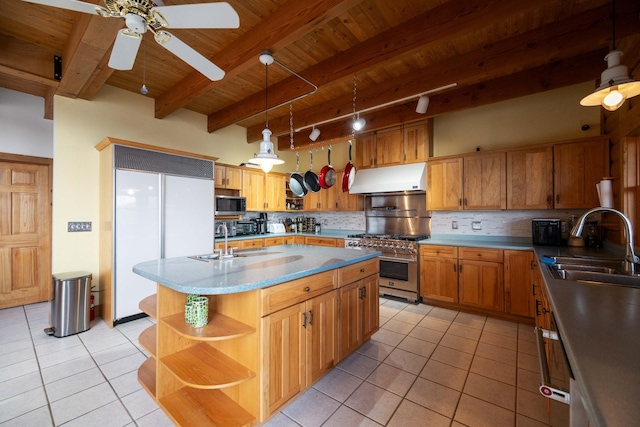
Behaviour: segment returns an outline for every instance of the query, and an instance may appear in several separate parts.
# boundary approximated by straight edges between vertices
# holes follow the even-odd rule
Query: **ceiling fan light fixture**
[[[424,95],[421,95],[418,100],[416,108],[416,113],[423,114],[425,114],[429,105],[430,100],[428,96]]]
[[[140,34],[144,34],[147,29],[146,21],[143,17],[134,13],[127,13],[125,17],[125,23],[128,28],[136,33]]]
[[[250,163],[258,165],[266,173],[270,172],[273,166],[283,164],[284,160],[280,159],[274,152],[274,146],[270,139],[272,133],[267,127],[262,131],[263,139],[260,144],[260,149],[259,153],[254,155],[255,156],[247,161]]]
[[[362,130],[365,126],[367,121],[363,118],[359,118],[359,112],[354,119],[353,124],[352,122],[352,127],[354,131],[358,131]]]
[[[321,132],[317,127],[316,129],[314,125],[309,136],[309,139],[313,141],[316,141],[320,135],[321,133]]]

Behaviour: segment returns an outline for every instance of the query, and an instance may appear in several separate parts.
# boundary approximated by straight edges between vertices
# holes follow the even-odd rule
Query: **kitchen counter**
[[[533,250],[534,246],[530,237],[485,236],[463,235],[439,235],[417,242],[421,245],[434,245],[455,246],[476,247],[502,249],[515,250]]]
[[[380,252],[367,250],[357,251],[346,249],[295,244],[276,246],[239,251],[242,256],[221,260],[203,261],[185,257],[172,258],[149,261],[137,264],[133,267],[133,271],[139,275],[182,293],[208,295],[238,293],[270,286],[367,260],[379,256]]]
[[[640,288],[611,285],[590,284],[553,278],[546,264],[540,263],[555,321],[574,376],[578,384],[592,426],[637,426],[640,421]],[[606,249],[559,247],[535,247],[537,259],[547,256],[624,257]]]

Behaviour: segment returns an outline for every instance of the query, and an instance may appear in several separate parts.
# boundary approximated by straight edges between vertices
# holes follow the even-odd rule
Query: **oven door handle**
[[[535,331],[538,354],[539,367],[541,380],[539,391],[546,397],[568,404],[570,403],[570,393],[566,390],[552,385],[548,361],[547,358],[545,348],[544,338],[559,340],[558,334],[556,332],[537,327],[536,326]]]
[[[404,263],[408,264],[411,263],[416,262],[416,259],[411,258],[391,257],[385,256],[383,255],[378,257],[381,260],[393,262]]]

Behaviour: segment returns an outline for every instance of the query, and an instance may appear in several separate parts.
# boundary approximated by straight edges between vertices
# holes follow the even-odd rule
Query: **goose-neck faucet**
[[[580,237],[587,217],[593,213],[598,212],[611,212],[617,214],[623,221],[625,227],[626,241],[626,252],[624,264],[626,272],[630,274],[636,274],[636,265],[639,261],[639,259],[636,255],[634,249],[633,227],[628,217],[616,209],[604,207],[596,207],[584,213],[578,220],[571,232],[571,237]]]

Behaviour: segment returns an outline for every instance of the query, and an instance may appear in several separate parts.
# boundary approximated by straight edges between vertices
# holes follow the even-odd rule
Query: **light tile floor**
[[[264,424],[270,427],[305,426],[453,426],[502,426],[535,427],[568,425],[568,406],[543,398],[538,391],[539,374],[532,326],[423,305],[414,305],[381,298],[380,313],[381,329],[357,351]],[[49,326],[49,302],[0,310],[0,426],[38,427],[45,426],[170,426],[174,425],[137,382],[137,369],[148,355],[138,344],[138,334],[152,324],[152,319],[144,318],[109,329],[100,318],[93,322],[90,331],[59,339],[48,336],[42,330]],[[551,416],[546,415],[548,404],[551,408]]]

